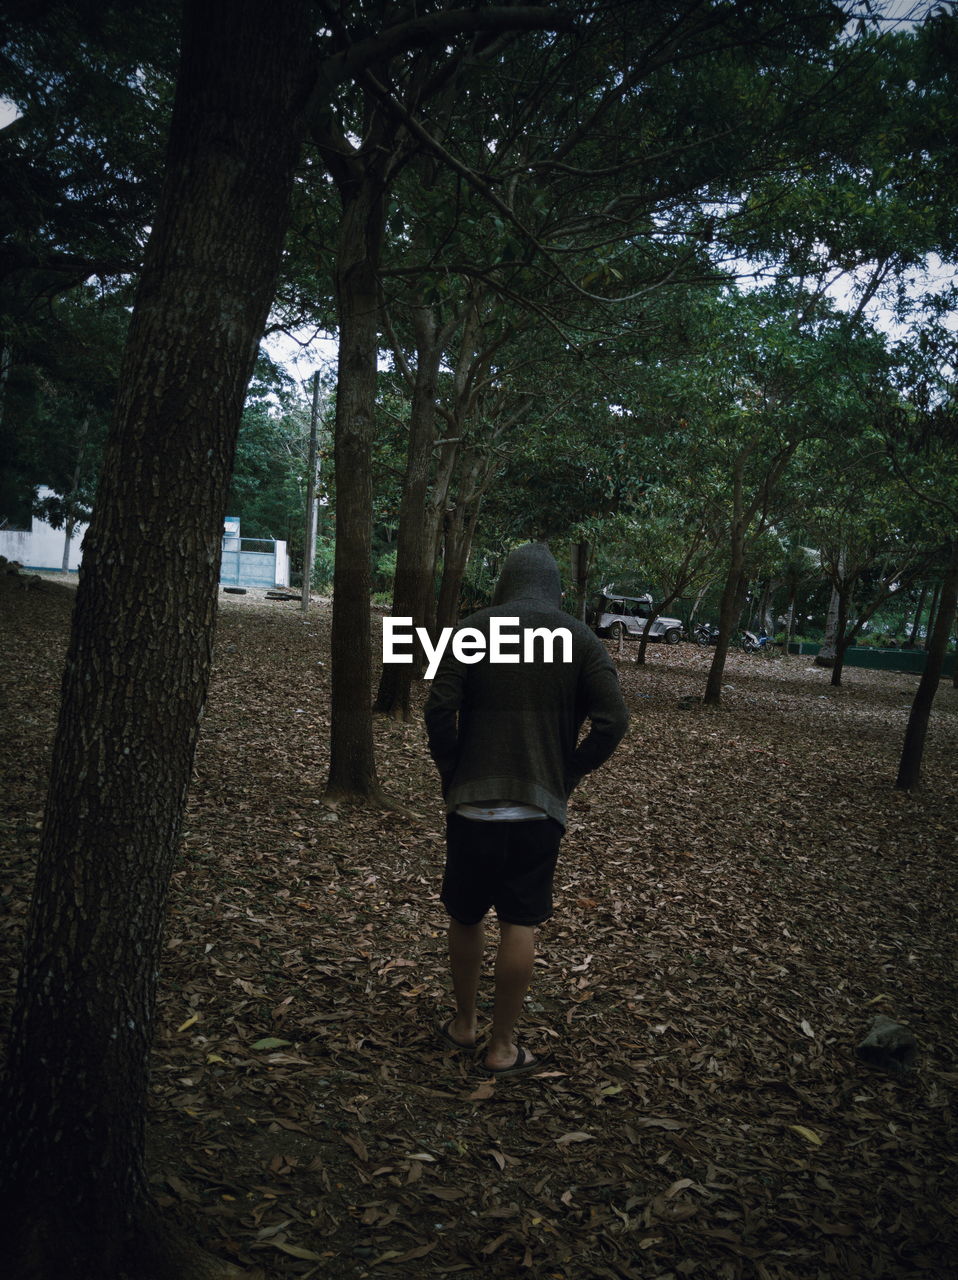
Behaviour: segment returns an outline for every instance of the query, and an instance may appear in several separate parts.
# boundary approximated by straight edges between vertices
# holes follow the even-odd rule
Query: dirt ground
[[[222,597],[213,683],[171,903],[158,1014],[150,1108],[151,1173],[158,1199],[197,1238],[261,1278],[480,1275],[494,1277],[821,1280],[849,1277],[954,1277],[958,1272],[956,925],[958,692],[944,681],[937,696],[920,790],[906,796],[892,787],[915,676],[848,669],[840,691],[806,659],[731,654],[722,709],[699,705],[710,655],[687,644],[652,649],[642,669],[628,645],[619,671],[633,721],[617,757],[575,793],[560,861],[555,917],[544,929],[524,1030],[531,1048],[552,1054],[539,1074],[494,1082],[475,1061],[440,1042],[433,1027],[449,1007],[443,912],[437,896],[443,853],[442,812],[421,724],[376,723],[381,781],[416,816],[323,804],[329,715],[329,606],[267,601],[260,596]],[[4,745],[0,760],[0,1017],[6,1026],[41,811],[73,586],[52,576],[35,590],[0,592]],[[877,1013],[907,1024],[919,1041],[915,1069],[897,1077],[861,1064],[853,1051]]]

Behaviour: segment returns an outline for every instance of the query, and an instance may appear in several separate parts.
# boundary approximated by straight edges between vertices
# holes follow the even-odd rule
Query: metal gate
[[[273,588],[277,580],[276,541],[271,539],[248,539],[226,534],[223,539],[220,584],[231,586]]]

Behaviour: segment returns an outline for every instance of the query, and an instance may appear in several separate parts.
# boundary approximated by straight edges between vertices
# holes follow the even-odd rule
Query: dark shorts
[[[441,899],[451,917],[464,925],[477,924],[493,906],[500,922],[528,926],[538,925],[551,916],[553,879],[563,827],[553,819],[505,822],[468,819],[454,813],[447,815],[447,852]]]

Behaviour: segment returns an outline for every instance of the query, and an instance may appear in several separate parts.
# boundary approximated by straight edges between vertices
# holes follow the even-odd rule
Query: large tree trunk
[[[149,1200],[143,1167],[146,1090],[164,909],[210,671],[222,526],[243,399],[276,279],[287,217],[310,32],[307,8],[297,0],[193,0],[188,6],[165,182],[149,243],[124,358],[118,399],[84,557],[64,678],[41,847],[0,1103],[4,1159],[0,1168],[4,1274],[17,1280],[188,1280],[213,1266],[161,1231]]]
[[[434,579],[435,549],[435,527],[428,496],[435,442],[439,366],[442,350],[432,309],[422,305],[416,309],[414,320],[417,337],[417,362],[411,409],[407,456],[399,518],[396,570],[393,593],[392,615],[412,617],[414,626],[428,626]],[[401,720],[409,720],[412,681],[421,673],[421,663],[417,661],[412,665],[384,664],[374,710]],[[420,658],[422,650],[417,645],[413,655]]]
[[[950,559],[941,588],[938,610],[932,630],[925,668],[915,695],[906,731],[895,788],[908,790],[919,783],[923,752],[932,705],[941,675],[944,658],[958,603],[958,541],[951,545]]]

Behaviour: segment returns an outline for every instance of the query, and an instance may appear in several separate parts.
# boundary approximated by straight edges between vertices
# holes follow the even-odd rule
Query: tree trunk
[[[318,500],[317,496],[318,480],[318,431],[321,387],[319,370],[314,372],[313,380],[307,471],[305,538],[301,592],[301,612],[307,615],[310,601],[318,524]]]
[[[465,466],[466,471],[454,509],[448,513],[443,527],[443,570],[437,607],[437,628],[457,625],[459,618],[461,588],[469,558],[484,494],[493,470],[491,456],[467,455]]]
[[[949,562],[941,588],[938,610],[932,630],[926,664],[913,702],[905,735],[895,788],[906,790],[918,786],[925,741],[932,706],[939,682],[950,633],[958,604],[958,540],[951,545]]]
[[[720,602],[719,633],[703,697],[704,705],[720,706],[724,668],[732,635],[741,611],[745,582],[745,543],[746,525],[743,500],[743,481],[744,457],[736,458],[733,471],[732,502],[732,518],[729,531],[730,547],[729,569]]]
[[[586,621],[587,607],[588,581],[592,565],[592,544],[587,540],[580,540],[571,544],[571,564],[574,598],[575,616],[584,622]]]
[[[336,542],[331,639],[331,712],[330,765],[326,796],[331,803],[348,796],[381,797],[373,748],[370,616],[372,524],[371,450],[373,440],[379,330],[378,269],[385,228],[386,180],[378,166],[370,165],[356,181],[340,183],[343,206],[335,275],[339,337],[338,377],[335,424]]]
[[[725,664],[731,640],[742,605],[742,598],[745,585],[742,549],[740,542],[737,547],[733,546],[733,556],[720,602],[719,633],[709,672],[703,701],[705,705],[717,706],[721,705],[721,695]]]
[[[834,664],[836,649],[836,630],[838,625],[839,605],[840,599],[838,590],[833,585],[826,621],[822,644],[814,660],[814,665],[825,668],[830,668]]]
[[[20,1280],[186,1279],[212,1273],[213,1264],[163,1232],[149,1200],[143,1166],[147,1074],[164,908],[209,677],[222,527],[242,404],[278,272],[296,154],[310,29],[307,7],[298,0],[192,0],[188,7],[164,184],[141,276],[76,601],[41,844],[0,1103],[4,1158],[0,1186],[5,1275]]]
[[[853,637],[846,634],[848,619],[848,594],[844,591],[838,591],[838,608],[834,638],[834,655],[832,663],[832,671],[830,683],[832,687],[840,687],[843,670],[845,654]]]
[[[694,633],[694,625],[698,610],[709,588],[710,584],[700,589],[696,597],[689,615],[688,627],[690,636]]]
[[[458,505],[449,516],[443,543],[443,569],[438,600],[436,625],[437,631],[448,626],[456,626],[459,620],[460,600],[462,585],[471,549],[472,536],[474,532],[477,513],[462,505]]]
[[[638,650],[634,662],[638,665],[644,665],[646,661],[646,653],[650,635],[650,630],[658,615],[657,613],[653,613],[646,622],[646,624],[642,632]]]
[[[397,539],[397,555],[392,612],[394,616],[411,616],[414,626],[428,626],[434,580],[435,534],[428,496],[436,434],[435,426],[439,368],[442,350],[432,309],[423,305],[416,309],[414,320],[417,337],[417,362],[410,417],[410,427]],[[397,719],[409,720],[412,681],[422,672],[421,662],[412,665],[384,664],[374,710]],[[414,657],[422,653],[417,645]]]
[[[908,647],[915,647],[925,602],[928,590],[928,585],[926,583],[922,585],[917,606],[915,612],[907,642]]]
[[[797,607],[797,589],[793,587],[790,591],[788,603],[785,616],[785,634],[784,653],[787,658],[789,654],[794,633]]]
[[[80,427],[77,440],[77,457],[71,487],[65,503],[66,513],[64,524],[64,546],[61,565],[62,572],[68,572],[71,546],[74,531],[79,521],[77,512],[79,492],[82,475],[83,454],[89,427],[89,415],[86,415]]]
[[[927,652],[930,648],[931,638],[934,622],[937,618],[941,599],[942,587],[942,583],[936,583],[933,589],[931,602],[929,607],[928,620],[926,631],[926,635],[923,647]]]
[[[431,539],[431,558],[433,582],[435,582],[441,555],[445,528],[448,520],[452,517],[452,510],[449,504],[449,495],[459,452],[459,442],[454,440],[441,446],[436,474],[428,509],[428,535]],[[434,589],[429,598],[425,624],[434,640],[438,632],[438,596]]]

